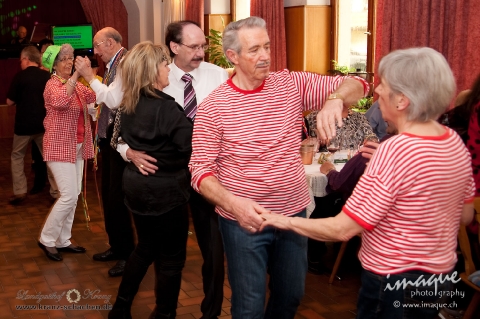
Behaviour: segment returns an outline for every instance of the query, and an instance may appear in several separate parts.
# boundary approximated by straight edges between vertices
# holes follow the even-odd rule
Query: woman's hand
[[[264,220],[259,230],[262,231],[265,227],[270,226],[280,229],[286,230],[290,230],[292,227],[292,225],[290,221],[292,217],[287,217],[283,215],[271,213],[267,212],[269,213],[264,213],[260,214],[260,217]]]
[[[372,141],[367,141],[361,148],[360,146],[359,152],[361,152],[362,156],[370,160],[376,151],[379,145],[379,143],[371,142]]]
[[[158,167],[152,163],[156,163],[157,161],[156,159],[150,156],[143,151],[139,151],[133,150],[130,147],[126,152],[127,159],[131,161],[139,170],[141,174],[145,175],[154,174]]]
[[[335,167],[333,163],[329,161],[325,161],[321,166],[320,168],[320,172],[323,174],[327,175],[331,170],[335,170]]]

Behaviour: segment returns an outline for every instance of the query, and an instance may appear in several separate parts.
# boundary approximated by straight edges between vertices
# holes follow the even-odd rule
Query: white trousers
[[[11,159],[11,166],[13,185],[13,191],[14,195],[27,194],[27,181],[24,169],[24,159],[29,143],[33,140],[36,144],[43,157],[43,133],[39,134],[22,136],[14,134],[13,141]],[[47,167],[47,172],[50,185],[50,193],[54,198],[58,197],[58,189],[51,171]]]
[[[40,242],[47,247],[55,247],[60,248],[70,246],[71,231],[79,194],[81,190],[84,160],[82,158],[82,144],[77,144],[76,151],[76,163],[47,161],[47,165],[51,170],[59,188],[60,196],[53,206],[44,224],[40,237]]]

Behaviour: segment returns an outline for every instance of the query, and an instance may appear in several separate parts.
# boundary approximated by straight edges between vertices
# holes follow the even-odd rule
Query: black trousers
[[[333,217],[340,213],[342,209],[345,202],[341,193],[331,193],[324,197],[316,197],[314,198],[316,206],[309,219],[313,219]],[[308,239],[308,259],[310,263],[320,263],[322,256],[326,251],[326,247],[325,242],[319,241],[309,238]]]
[[[133,214],[138,237],[138,244],[127,262],[122,280],[119,287],[118,296],[114,308],[118,308],[122,306],[125,313],[129,313],[131,304],[150,265],[154,262],[155,276],[155,287],[156,307],[150,318],[175,318],[177,304],[181,282],[181,275],[186,259],[186,245],[188,234],[188,213],[187,204],[183,204],[159,216],[153,216]]]
[[[222,238],[219,230],[218,215],[216,214],[214,205],[207,202],[202,196],[192,189],[189,203],[197,239],[202,255],[204,262],[202,266],[202,270],[203,288],[205,296],[201,304],[202,319],[209,319],[216,318],[220,315],[223,298],[224,268],[224,252]]]
[[[122,188],[122,183],[123,173],[126,163],[118,152],[109,145],[113,131],[113,125],[110,125],[107,131],[107,138],[100,140],[100,152],[102,159],[102,183],[101,187],[102,193],[102,202],[104,213],[105,229],[109,238],[109,243],[114,254],[125,260],[129,257],[135,247],[134,238],[134,233],[132,223],[131,216],[124,202],[124,194]]]
[[[34,179],[34,183],[33,188],[43,189],[45,187],[47,179],[47,169],[46,162],[44,162],[42,155],[38,147],[34,141],[32,141],[31,146],[31,151],[32,159],[33,163],[32,168],[35,174]]]

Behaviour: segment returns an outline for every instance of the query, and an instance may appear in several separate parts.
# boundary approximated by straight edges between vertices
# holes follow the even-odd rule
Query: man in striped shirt
[[[192,186],[216,206],[227,257],[229,277],[232,290],[232,318],[293,318],[304,292],[304,281],[307,267],[306,252],[307,239],[290,232],[278,231],[272,228],[258,231],[263,221],[259,214],[267,211],[288,216],[305,216],[305,208],[310,201],[304,172],[299,153],[302,109],[309,109],[346,104],[350,105],[368,92],[368,86],[363,80],[344,77],[332,77],[303,72],[290,72],[286,70],[270,73],[270,42],[263,18],[251,17],[228,25],[223,34],[223,46],[227,57],[235,66],[236,72],[233,77],[213,91],[200,105],[196,117],[193,138],[193,151],[189,167],[192,174]],[[270,275],[271,294],[266,311],[264,307],[266,272]]]

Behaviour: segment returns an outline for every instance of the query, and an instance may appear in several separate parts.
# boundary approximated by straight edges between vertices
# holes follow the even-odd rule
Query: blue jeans
[[[364,269],[361,276],[362,285],[360,289],[357,307],[357,319],[383,318],[390,319],[405,319],[418,318],[423,319],[436,318],[441,306],[446,300],[445,292],[450,291],[453,286],[451,281],[447,280],[443,283],[438,282],[437,287],[437,292],[435,295],[435,285],[421,285],[418,287],[410,285],[404,288],[394,284],[403,280],[414,282],[422,275],[426,282],[433,274],[422,271],[413,271],[392,275],[388,279],[386,276],[378,275]],[[441,275],[435,275],[436,279]],[[441,276],[445,279],[445,274]]]
[[[220,230],[222,234],[228,266],[228,276],[232,291],[232,302],[231,313],[233,319],[253,319],[270,318],[280,319],[294,318],[296,312],[304,293],[305,280],[307,268],[307,238],[289,231],[284,231],[269,227],[260,232],[252,233],[240,227],[238,222],[219,217]],[[269,284],[270,296],[265,310],[267,272],[270,276]],[[295,216],[306,217],[306,212],[304,210]]]

